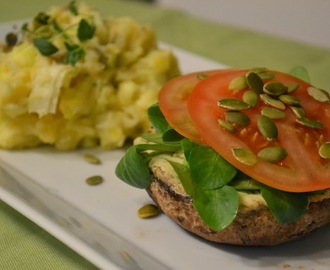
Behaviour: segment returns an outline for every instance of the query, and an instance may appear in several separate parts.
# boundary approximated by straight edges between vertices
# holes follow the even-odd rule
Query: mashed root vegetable
[[[133,138],[148,130],[147,108],[157,101],[158,90],[169,79],[179,74],[176,57],[170,51],[158,48],[156,37],[152,29],[140,24],[129,18],[102,18],[100,14],[85,4],[81,3],[74,6],[55,6],[47,12],[38,14],[24,29],[22,42],[12,47],[4,46],[0,54],[0,148],[17,149],[33,147],[44,144],[52,145],[61,150],[70,150],[80,147],[94,147],[99,145],[108,149],[121,147],[128,138]],[[77,34],[82,20],[87,23],[92,36],[80,38]],[[34,43],[37,38],[42,38],[52,44],[57,49],[55,53],[50,53],[47,46]],[[46,51],[42,54],[42,45]]]

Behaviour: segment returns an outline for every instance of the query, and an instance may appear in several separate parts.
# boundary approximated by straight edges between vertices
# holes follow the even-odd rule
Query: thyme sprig
[[[41,55],[48,57],[54,56],[60,49],[53,42],[55,38],[60,36],[62,38],[65,50],[65,63],[74,66],[85,56],[85,43],[94,37],[96,28],[93,22],[93,18],[87,18],[89,19],[82,18],[77,24],[64,28],[56,22],[56,20],[44,12],[41,12],[34,17],[31,30],[26,23],[22,26],[21,30],[24,36],[28,37]],[[7,42],[8,46],[13,46],[17,44],[17,34],[12,32],[7,35]],[[68,4],[68,9],[74,17],[80,15],[75,1],[73,1]],[[73,27],[77,27],[76,36],[79,41],[74,41],[68,34],[68,30]]]

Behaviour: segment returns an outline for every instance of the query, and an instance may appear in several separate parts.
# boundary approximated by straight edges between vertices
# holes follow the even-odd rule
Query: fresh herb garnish
[[[73,15],[77,16],[78,14],[78,9],[76,3],[76,1],[71,1],[68,6],[68,8]]]
[[[49,56],[56,53],[58,50],[58,48],[51,43],[48,39],[44,38],[40,37],[42,38],[37,38],[33,39],[33,43],[34,45],[42,55],[47,56]]]
[[[85,42],[93,38],[95,34],[96,28],[93,22],[93,18],[85,19],[87,18],[82,18],[76,25],[72,25],[65,28],[60,25],[57,21],[46,13],[40,12],[34,17],[33,22],[32,29],[29,29],[26,24],[22,29],[23,33],[29,38],[31,39],[33,44],[42,55],[49,57],[53,56],[60,50],[59,46],[54,44],[54,39],[60,39],[64,45],[65,54],[65,63],[74,66],[85,56]],[[75,1],[71,1],[68,8],[73,15],[78,16],[79,14],[78,8]],[[73,27],[77,27],[76,36],[78,42],[74,41],[74,37],[70,36],[67,31]]]

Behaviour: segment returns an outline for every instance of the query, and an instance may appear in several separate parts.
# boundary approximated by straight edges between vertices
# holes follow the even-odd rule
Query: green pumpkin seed
[[[92,176],[87,178],[86,181],[87,184],[90,185],[94,186],[97,185],[101,184],[103,181],[103,177],[101,176],[95,175],[97,176]]]
[[[228,98],[230,99],[225,99],[218,101],[218,106],[224,108],[224,109],[240,111],[241,110],[245,110],[250,108],[249,104],[248,104],[243,101],[235,99],[232,99]]]
[[[293,96],[289,95],[280,95],[279,98],[279,100],[288,105],[292,105],[295,106],[300,105],[300,100],[297,98]]]
[[[304,109],[302,107],[294,106],[290,106],[291,109],[298,118],[304,118],[306,114]]]
[[[253,68],[248,71],[258,74],[263,73],[267,71],[267,68],[263,67],[255,67],[257,68]]]
[[[292,93],[298,89],[299,85],[300,84],[296,84],[295,83],[287,85],[287,93]]]
[[[322,144],[319,149],[319,154],[321,157],[326,159],[330,159],[330,142],[325,142],[327,143]]]
[[[246,78],[245,76],[241,76],[234,78],[229,84],[228,89],[234,91],[241,91],[247,88],[248,87],[247,83]]]
[[[155,205],[151,204],[147,204],[147,205],[142,206],[138,211],[137,213],[138,217],[144,219],[153,217],[159,214],[160,213],[159,208]]]
[[[317,121],[309,119],[305,117],[300,117],[302,118],[298,118],[297,117],[296,122],[304,126],[317,129],[322,129],[324,128],[323,124]]]
[[[278,109],[283,110],[285,109],[285,105],[282,101],[275,99],[271,97],[267,94],[260,94],[260,98],[267,104]]]
[[[257,158],[255,154],[251,151],[247,149],[241,148],[233,148],[232,151],[233,154],[236,160],[237,160],[243,164],[250,166],[252,166],[257,163]]]
[[[278,96],[283,94],[286,93],[288,88],[283,84],[279,82],[267,82],[263,87],[263,91],[267,94],[275,96]]]
[[[198,74],[197,77],[199,80],[202,80],[207,78],[209,76],[205,74]]]
[[[275,74],[273,73],[259,73],[258,76],[263,80],[270,80],[275,78]]]
[[[85,154],[83,157],[85,161],[91,164],[101,164],[101,160],[95,156],[90,154]]]
[[[329,95],[326,91],[313,87],[309,87],[307,90],[310,96],[314,98],[317,101],[324,103],[328,103],[330,102]]]
[[[264,108],[266,109],[262,109],[261,112],[262,115],[266,116],[271,119],[282,119],[286,117],[286,114],[283,112],[274,108]]]
[[[272,147],[267,147],[258,152],[257,156],[266,161],[272,163],[278,162],[282,160],[287,156],[287,153],[282,147],[276,146]]]
[[[250,120],[248,116],[241,112],[231,111],[227,112],[225,113],[227,114],[225,114],[227,122],[235,123],[236,124],[240,126],[247,126],[250,122]]]
[[[247,83],[250,89],[258,94],[261,94],[263,91],[263,82],[261,78],[255,73],[253,72],[249,72],[246,76],[247,79]]]
[[[218,123],[220,126],[221,127],[227,131],[232,132],[230,133],[235,133],[236,131],[235,127],[229,122],[226,121],[222,119],[218,119]]]
[[[251,90],[249,90],[245,92],[242,97],[242,100],[250,106],[251,108],[256,106],[258,103],[259,98],[258,94]]]
[[[266,116],[262,115],[258,117],[257,124],[257,125],[260,132],[263,136],[263,137],[269,141],[271,141],[276,140],[278,135],[278,131],[276,126],[273,121],[269,118]]]

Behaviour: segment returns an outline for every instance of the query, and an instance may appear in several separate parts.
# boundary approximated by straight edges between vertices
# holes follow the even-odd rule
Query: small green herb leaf
[[[196,147],[198,147],[198,144],[197,144],[186,138],[182,139],[180,143],[181,143],[181,146],[184,152],[184,155],[187,161],[189,162],[190,156],[191,151]]]
[[[95,26],[92,25],[88,23],[86,19],[82,19],[79,24],[78,29],[78,37],[81,42],[87,41],[88,40],[92,38],[93,38],[95,31]]]
[[[74,15],[77,16],[78,14],[78,9],[76,3],[76,1],[71,1],[68,6],[69,11]]]
[[[200,189],[216,189],[221,187],[230,182],[237,173],[237,169],[229,163],[216,152],[211,148],[204,146],[199,146],[194,148],[193,148],[190,154],[189,162],[193,184]]]
[[[65,44],[67,50],[66,61],[66,63],[72,64],[70,65],[75,66],[78,61],[82,59],[85,55],[85,50],[84,52],[83,48],[76,44],[72,44],[66,43]]]
[[[43,38],[37,38],[32,40],[34,45],[42,55],[47,56],[49,56],[57,52],[58,50],[59,49],[48,40],[49,39]]]
[[[202,219],[205,223],[207,225],[214,230],[218,231],[223,229],[230,225],[235,218],[238,210],[239,203],[239,199],[237,191],[232,187],[226,185],[221,188],[213,190],[199,190],[195,191],[193,201],[194,206],[197,211]]]
[[[265,200],[270,210],[273,215],[279,222],[284,224],[293,222],[299,219],[306,209],[308,204],[308,198],[307,194],[303,193],[291,193],[273,189],[269,187],[263,186],[261,189],[261,195]]]
[[[166,143],[177,143],[181,141],[184,137],[173,129],[167,129],[169,130],[165,131],[162,137],[163,141]]]
[[[123,158],[119,162],[116,167],[115,172],[116,176],[128,184],[135,187],[139,188],[144,189],[148,188],[151,182],[151,175],[144,159],[142,155],[139,154],[137,150],[137,146],[131,146],[127,151]]]

